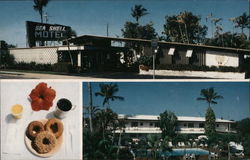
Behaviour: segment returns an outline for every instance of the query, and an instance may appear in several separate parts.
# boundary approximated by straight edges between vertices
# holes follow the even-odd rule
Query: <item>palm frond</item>
[[[116,100],[120,100],[123,101],[124,99],[124,97],[118,96],[112,96],[113,101],[114,100],[118,99]]]
[[[206,100],[206,98],[200,97],[198,97],[197,100]]]
[[[215,99],[223,99],[225,97],[218,95],[213,98]]]
[[[205,89],[201,89],[200,96],[202,97],[198,97],[197,100],[202,100],[206,101],[209,105],[210,107],[210,104],[216,104],[218,103],[214,100],[218,99],[222,99],[224,97],[220,95],[217,95],[219,94],[215,92],[213,87],[212,87]]]
[[[103,92],[97,92],[96,91],[95,96],[105,96]]]
[[[212,104],[217,104],[217,102],[215,101],[211,101]]]

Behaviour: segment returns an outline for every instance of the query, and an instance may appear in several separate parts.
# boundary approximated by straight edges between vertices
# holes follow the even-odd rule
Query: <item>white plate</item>
[[[32,146],[32,142],[27,136],[25,131],[25,135],[24,138],[26,146],[30,152],[37,156],[47,158],[45,157],[50,157],[54,155],[57,151],[58,152],[62,145],[63,141],[63,134],[56,140],[56,144],[55,148],[53,148],[50,152],[43,154],[38,153],[35,149],[34,150]],[[48,120],[46,119],[44,120],[37,120],[43,123],[45,125]]]

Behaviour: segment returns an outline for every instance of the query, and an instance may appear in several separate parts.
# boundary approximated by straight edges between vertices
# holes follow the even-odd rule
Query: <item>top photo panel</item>
[[[92,80],[125,79],[217,79],[242,80],[250,78],[250,0],[244,0],[142,0],[0,0],[0,79],[88,79]]]

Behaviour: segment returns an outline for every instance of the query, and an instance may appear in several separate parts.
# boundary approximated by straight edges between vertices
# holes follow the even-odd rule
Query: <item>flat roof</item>
[[[151,40],[142,39],[130,38],[126,38],[110,37],[91,35],[84,35],[82,36],[77,37],[73,38],[70,38],[63,41],[68,41],[72,43],[82,43],[87,42],[91,40],[101,40],[99,39],[105,40],[116,41],[133,42],[137,42],[151,44]],[[246,49],[235,48],[225,47],[212,46],[199,44],[190,44],[184,43],[174,42],[158,41],[159,46],[160,45],[165,45],[163,44],[170,45],[175,45],[189,47],[194,47],[210,49],[215,49],[220,50],[231,51],[239,53],[249,54],[250,56],[250,50]]]
[[[121,118],[125,118],[129,120],[145,120],[150,121],[150,120],[154,121],[159,120],[159,116],[155,115],[129,115],[119,114],[118,117]],[[177,116],[178,121],[182,121],[199,122],[205,122],[205,117],[199,117],[183,116]],[[234,123],[234,121],[221,119],[216,119],[216,122],[223,123]]]

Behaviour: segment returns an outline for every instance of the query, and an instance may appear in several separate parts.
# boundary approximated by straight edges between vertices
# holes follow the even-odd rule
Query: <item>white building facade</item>
[[[132,116],[122,115],[117,116],[121,119],[125,119],[126,123],[125,130],[124,128],[125,133],[141,134],[160,133],[161,133],[161,131],[159,125],[159,116],[153,115],[138,115]],[[178,120],[176,129],[176,133],[185,134],[204,134],[205,132],[204,126],[205,122],[205,118],[203,117],[191,117],[177,116]],[[228,133],[235,132],[235,131],[231,129],[231,125],[236,122],[233,121],[221,119],[216,119],[216,131],[219,132],[224,133]]]
[[[55,46],[51,47],[45,46],[47,47],[42,47],[24,48],[11,48],[10,50],[10,54],[14,56],[16,62],[22,62],[29,63],[34,62],[38,64],[54,64],[58,62],[58,56],[57,51],[59,47]]]

